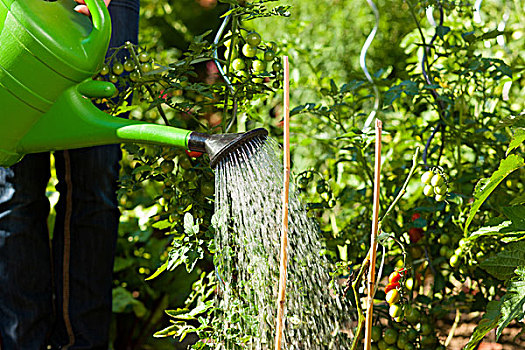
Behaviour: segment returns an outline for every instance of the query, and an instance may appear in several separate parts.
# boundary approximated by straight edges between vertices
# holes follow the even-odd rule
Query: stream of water
[[[221,337],[225,350],[234,348],[233,339],[246,341],[243,348],[258,349],[273,349],[279,276],[280,242],[282,213],[283,166],[281,162],[279,145],[272,139],[251,141],[244,147],[232,153],[216,166],[216,199],[214,220],[217,248],[216,263],[220,289],[217,299],[217,303],[224,326]],[[298,199],[290,183],[288,247],[288,267],[286,297],[284,344],[284,349],[349,349],[349,339],[343,331],[347,329],[350,319],[348,300],[336,296],[337,288],[330,283],[329,264],[326,258],[321,254],[322,248],[317,226]]]

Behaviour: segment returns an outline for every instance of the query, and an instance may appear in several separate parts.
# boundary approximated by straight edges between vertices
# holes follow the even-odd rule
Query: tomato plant
[[[378,281],[372,340],[377,348],[438,349],[445,345],[473,349],[492,328],[500,339],[508,339],[504,328],[511,324],[521,328],[524,278],[522,253],[524,189],[524,86],[522,49],[524,44],[522,12],[513,2],[484,1],[478,10],[459,2],[386,0],[376,4],[381,15],[377,35],[367,53],[366,61],[371,80],[367,79],[359,63],[365,35],[371,30],[373,16],[365,2],[301,1],[291,8],[266,2],[239,1],[213,9],[214,27],[204,28],[199,12],[185,10],[198,2],[160,5],[154,0],[143,1],[143,47],[124,47],[125,55],[111,57],[97,77],[126,87],[118,97],[103,101],[116,114],[132,110],[132,118],[205,132],[241,131],[264,126],[277,141],[281,139],[283,65],[279,57],[289,55],[291,64],[291,97],[293,181],[323,237],[323,252],[333,264],[334,284],[353,280],[365,264],[369,246],[373,195],[373,131],[362,126],[372,112],[385,123],[380,198],[382,216],[378,265],[384,269]],[[198,157],[170,147],[126,145],[119,195],[124,214],[119,238],[114,297],[119,330],[132,323],[130,315],[153,327],[141,327],[158,335],[194,344],[194,348],[208,349],[214,341],[213,300],[217,297],[217,278],[214,273],[213,212],[214,177],[206,156]],[[455,319],[466,320],[478,328],[461,345],[451,332]],[[356,289],[348,288],[346,297],[353,302],[358,320],[357,301],[364,301],[366,284],[358,279]],[[228,334],[232,346],[244,347],[254,327]],[[217,42],[213,43],[221,15],[230,10],[233,19]],[[226,84],[214,65],[215,52],[232,86]],[[173,309],[171,325],[168,316],[158,316],[164,308]],[[484,313],[483,322],[473,316],[473,312]],[[232,310],[241,319],[248,311]],[[348,13],[356,14],[355,21],[347,22]],[[144,283],[158,269],[164,272]],[[123,103],[133,92],[134,102]],[[174,20],[176,14],[187,21]],[[358,321],[348,329],[358,329]],[[362,341],[357,334],[355,346]]]

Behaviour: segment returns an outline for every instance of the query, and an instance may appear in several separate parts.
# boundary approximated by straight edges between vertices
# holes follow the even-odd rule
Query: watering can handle
[[[109,40],[111,33],[111,22],[109,13],[107,8],[103,0],[85,0],[85,3],[91,15],[92,20],[93,24],[93,30],[83,43],[90,45],[95,44],[99,45],[103,45],[107,48],[109,44]]]

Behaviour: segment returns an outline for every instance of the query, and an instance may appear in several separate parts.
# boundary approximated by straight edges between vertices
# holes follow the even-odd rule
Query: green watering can
[[[110,40],[111,22],[107,8],[101,0],[85,0],[86,4],[92,15],[91,19],[73,10],[77,3],[72,0],[45,1],[41,0],[0,0],[0,166],[10,166],[18,162],[24,154],[127,142],[134,142],[177,146],[190,150],[209,153],[212,168],[228,154],[254,139],[264,139],[267,135],[266,129],[257,129],[241,134],[225,134],[209,135],[172,127],[129,120],[108,115],[100,110],[91,102],[90,98],[112,97],[115,92],[115,86],[108,82],[91,80],[103,62]]]

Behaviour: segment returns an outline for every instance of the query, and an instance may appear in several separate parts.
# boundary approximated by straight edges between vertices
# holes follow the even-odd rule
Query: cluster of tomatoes
[[[150,56],[146,51],[142,51],[135,56],[130,55],[122,61],[117,58],[113,58],[110,63],[106,63],[101,69],[96,77],[97,80],[105,80],[116,84],[128,79],[132,82],[138,81],[142,75],[151,72],[153,68],[153,63]]]
[[[403,310],[403,306],[399,302],[401,298],[400,291],[401,287],[400,282],[406,271],[404,268],[396,268],[396,270],[389,275],[388,280],[389,281],[385,288],[386,297],[385,298],[389,306],[389,313],[392,318],[397,322],[401,322],[404,318]]]
[[[232,47],[232,43],[231,39],[226,41],[224,44],[227,48],[224,54],[226,60],[231,59],[231,66],[235,77],[234,82],[239,82],[243,83],[249,81],[258,84],[266,82],[266,79],[274,79],[272,84],[273,88],[279,88],[283,79],[283,68],[280,57],[276,56],[277,45],[273,42],[263,42],[259,33],[253,31],[248,33],[243,37],[239,37],[235,47]]]
[[[320,207],[329,208],[333,208],[336,204],[336,200],[333,193],[331,188],[327,181],[323,178],[316,181],[316,191],[319,195],[322,201],[319,205]],[[297,181],[297,187],[299,191],[306,191],[310,182],[313,180],[314,171],[308,170],[303,172],[298,176]]]
[[[425,186],[423,190],[424,195],[429,197],[434,195],[434,199],[438,202],[443,201],[446,197],[448,190],[448,186],[444,177],[437,169],[427,171],[422,175],[421,180]]]

